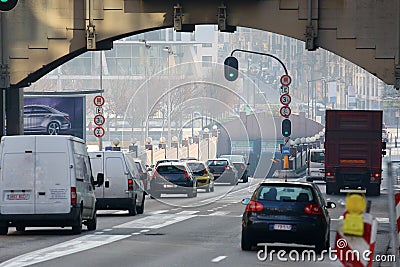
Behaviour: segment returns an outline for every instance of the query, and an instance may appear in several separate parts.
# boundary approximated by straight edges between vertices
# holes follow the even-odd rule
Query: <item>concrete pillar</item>
[[[6,102],[5,104],[7,120],[7,124],[6,135],[18,135],[23,134],[23,108],[24,104],[23,95],[23,88],[6,88]]]

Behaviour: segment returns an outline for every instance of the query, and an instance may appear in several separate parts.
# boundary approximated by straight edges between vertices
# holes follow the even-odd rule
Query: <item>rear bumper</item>
[[[60,214],[0,214],[0,224],[5,224],[8,226],[22,226],[43,227],[48,227],[59,226],[57,227],[71,226],[75,223],[79,215],[80,211],[80,207],[72,207],[70,213]]]
[[[256,220],[251,223],[244,224],[243,229],[251,239],[254,244],[263,242],[270,243],[292,243],[306,245],[314,245],[323,238],[327,238],[327,233],[329,234],[327,227],[329,227],[320,220],[289,221],[269,220]],[[291,230],[274,230],[274,224],[284,224],[293,226]]]
[[[133,198],[97,198],[96,205],[96,209],[99,210],[127,210],[132,207],[135,203]]]

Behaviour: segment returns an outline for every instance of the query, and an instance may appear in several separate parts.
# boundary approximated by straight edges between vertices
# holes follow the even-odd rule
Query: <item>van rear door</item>
[[[105,152],[105,164],[106,168],[104,192],[104,198],[120,198],[127,197],[128,183],[128,171],[124,160],[122,157],[122,153]]]
[[[18,136],[18,139],[14,137],[8,137],[3,139],[2,145],[0,179],[0,214],[35,214],[35,200],[36,194],[35,189],[34,164],[35,142],[35,138],[31,136],[26,136],[22,138]]]
[[[104,152],[99,152],[89,152],[89,154],[91,165],[93,175],[95,179],[97,178],[97,174],[100,173],[104,173]],[[95,194],[96,198],[104,198],[104,182],[103,185],[100,187],[95,189]]]
[[[66,213],[70,212],[71,200],[71,175],[73,163],[71,162],[72,156],[71,154],[72,150],[71,145],[66,138],[49,138],[45,136],[36,136],[36,169],[35,173],[36,199],[36,214]]]

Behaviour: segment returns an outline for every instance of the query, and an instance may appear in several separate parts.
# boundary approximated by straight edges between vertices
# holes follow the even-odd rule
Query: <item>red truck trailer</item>
[[[382,152],[385,147],[385,143],[382,143],[382,111],[352,110],[326,110],[326,117],[325,140],[325,168],[326,190],[326,194],[336,194],[351,190],[359,190],[364,191],[369,195],[380,196],[380,191],[382,167]]]

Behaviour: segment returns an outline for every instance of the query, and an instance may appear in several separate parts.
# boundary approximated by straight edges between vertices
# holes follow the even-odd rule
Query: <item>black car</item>
[[[24,133],[38,133],[52,135],[57,135],[61,133],[66,132],[71,129],[71,125],[70,118],[69,114],[59,111],[49,106],[43,105],[25,105],[24,108]]]
[[[234,166],[230,161],[229,159],[222,158],[218,158],[216,159],[211,159],[207,160],[206,164],[208,168],[213,175],[214,177],[214,181],[229,183],[232,185],[236,185],[238,182],[238,172]]]
[[[150,183],[150,193],[153,197],[158,198],[163,194],[169,194],[167,193],[178,194],[182,193],[187,195],[189,197],[197,197],[197,184],[196,177],[192,173],[190,169],[185,162],[168,162],[166,163],[161,163],[157,166]]]
[[[250,163],[246,162],[246,158],[242,155],[231,154],[228,154],[224,155],[220,155],[219,158],[226,158],[230,160],[237,170],[238,172],[239,179],[240,179],[245,183],[249,182],[248,181],[248,171],[247,167],[249,164]]]
[[[325,249],[329,249],[330,225],[330,217],[327,209],[337,206],[332,202],[325,202],[318,187],[312,183],[304,182],[267,181],[260,183],[254,192],[251,198],[244,199],[241,203],[246,204],[246,208],[242,218],[242,227],[241,246],[242,250],[250,250],[259,243],[295,243],[305,245],[315,246],[315,251],[320,252]]]

